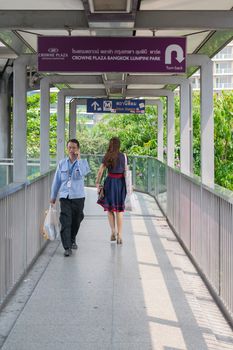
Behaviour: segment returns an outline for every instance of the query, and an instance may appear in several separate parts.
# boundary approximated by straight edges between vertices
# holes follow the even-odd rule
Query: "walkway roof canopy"
[[[12,60],[21,54],[37,52],[37,36],[90,36],[161,37],[183,36],[187,38],[187,54],[205,54],[212,57],[233,38],[233,0],[198,0],[194,1],[186,0],[85,0],[49,0],[42,0],[35,2],[28,0],[0,0],[0,71],[3,72],[7,66],[12,64]],[[67,84],[71,88],[95,88],[97,78],[99,88],[105,88],[106,94],[111,97],[127,96],[127,91],[134,88],[139,89],[148,88],[140,78],[144,73],[137,79],[128,79],[137,74],[115,73],[108,73],[102,72],[94,76],[92,72],[87,82],[76,84]],[[150,88],[162,88],[165,84],[151,84]],[[193,67],[186,72],[188,76],[194,71]],[[85,75],[79,73],[74,75]],[[154,73],[149,75],[159,75]]]

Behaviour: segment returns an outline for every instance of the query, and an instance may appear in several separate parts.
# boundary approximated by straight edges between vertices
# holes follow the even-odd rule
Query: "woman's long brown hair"
[[[108,169],[109,167],[113,168],[115,167],[119,156],[120,146],[120,141],[118,137],[113,137],[112,139],[111,137],[109,144],[108,149],[104,157],[103,163]]]

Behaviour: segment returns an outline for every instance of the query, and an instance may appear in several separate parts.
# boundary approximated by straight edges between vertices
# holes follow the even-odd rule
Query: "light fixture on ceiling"
[[[71,35],[73,29],[70,27],[66,25],[64,27],[67,31],[68,32],[68,36],[72,36]]]
[[[117,0],[119,1],[111,0],[88,0],[90,12],[93,13],[127,13],[131,12],[132,8],[132,0]]]
[[[157,30],[153,28],[152,30],[151,28],[152,34],[152,36],[155,37],[156,33]]]

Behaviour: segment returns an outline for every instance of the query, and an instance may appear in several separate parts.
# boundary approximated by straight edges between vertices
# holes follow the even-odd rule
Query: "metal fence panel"
[[[225,304],[233,317],[233,204],[227,202],[221,199],[220,212],[220,220],[221,224],[220,229],[220,276],[221,280],[220,281],[220,294],[223,299]]]
[[[190,241],[191,239],[190,246],[191,252],[193,256],[197,261],[201,261],[202,247],[202,240],[201,219],[201,188],[200,186],[193,183],[191,183],[191,194],[190,192],[191,198],[190,204],[191,208],[190,212],[191,228],[191,234]]]
[[[25,226],[26,228],[25,217],[25,188],[12,194],[8,197],[7,210],[7,233],[5,242],[6,260],[6,269],[7,273],[6,288],[8,291],[16,283],[24,271],[26,264],[25,248],[26,242],[26,234]]]
[[[209,189],[202,185],[200,181],[190,178],[176,170],[164,165],[166,176],[166,181],[162,192],[160,186],[159,172],[158,170],[161,166],[161,162],[154,160],[156,165],[150,166],[150,170],[155,172],[156,177],[150,185],[147,192],[151,193],[158,201],[169,221],[184,244],[191,254],[199,268],[205,276],[214,291],[220,298],[219,300],[225,305],[229,315],[233,316],[233,206],[229,190],[229,197],[222,195],[214,189]],[[160,197],[160,192],[165,193],[165,207],[161,205],[163,197]],[[153,173],[150,178],[153,179]],[[152,186],[155,182],[155,188]]]
[[[4,199],[0,199],[0,268],[0,301],[2,300],[6,293],[6,253],[5,244],[7,232],[7,198],[2,198]]]
[[[219,293],[219,236],[219,198],[215,195],[206,189],[202,188],[202,202],[201,206],[202,222],[202,253],[201,266],[203,271],[210,282],[217,292]]]
[[[190,215],[191,203],[191,194],[190,196],[191,188],[191,183],[186,178],[182,177],[180,179],[180,226],[179,224],[180,230],[180,236],[186,247],[190,250],[191,245],[191,241],[190,234],[191,236],[190,224],[191,220]]]
[[[45,176],[38,179],[28,185],[24,184],[19,188],[14,188],[7,194],[0,198],[0,286],[0,305],[12,289],[22,276],[46,243],[40,233],[40,229],[44,220],[44,214],[49,205],[49,197],[53,171]]]
[[[167,189],[167,215],[174,228],[179,235],[180,231],[180,178],[179,174],[174,172],[170,169],[168,169],[168,173],[167,184],[168,184]]]

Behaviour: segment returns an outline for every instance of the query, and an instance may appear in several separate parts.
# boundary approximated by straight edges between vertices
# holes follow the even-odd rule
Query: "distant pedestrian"
[[[67,148],[68,156],[60,161],[57,167],[53,181],[51,191],[51,198],[50,203],[54,204],[59,193],[60,206],[61,210],[60,214],[61,232],[61,238],[62,244],[65,250],[64,256],[69,257],[72,253],[72,249],[77,249],[76,236],[79,230],[80,224],[84,217],[84,213],[83,212],[85,199],[84,182],[84,177],[89,173],[90,169],[86,159],[81,159],[79,142],[75,139],[70,139],[67,143]]]
[[[96,181],[96,185],[98,192],[100,189],[100,183],[105,169],[107,168],[108,174],[104,182],[104,196],[102,199],[98,199],[97,203],[101,205],[108,214],[108,218],[111,230],[111,241],[115,241],[117,237],[117,244],[122,244],[122,235],[123,217],[123,213],[125,208],[126,188],[125,180],[124,176],[126,156],[120,152],[120,141],[118,137],[113,137],[109,143],[108,149],[103,159],[97,175]]]

